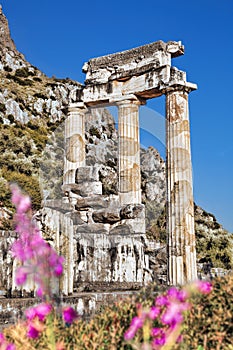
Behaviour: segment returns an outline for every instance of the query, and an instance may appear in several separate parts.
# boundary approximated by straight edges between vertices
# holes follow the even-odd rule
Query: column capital
[[[186,82],[186,83],[182,85],[180,84],[175,84],[171,86],[166,87],[165,91],[165,95],[167,95],[174,92],[182,92],[186,94],[188,94],[193,91],[197,89],[197,85],[193,83]]]
[[[73,103],[69,103],[68,108],[68,112],[75,112],[80,109],[82,110],[86,110],[87,108],[84,102],[77,102]]]
[[[138,97],[134,95],[125,95],[127,96],[122,96],[118,98],[113,101],[112,101],[115,105],[120,106],[133,105],[131,104],[136,105],[141,106],[139,105],[144,105],[146,104],[146,100]]]

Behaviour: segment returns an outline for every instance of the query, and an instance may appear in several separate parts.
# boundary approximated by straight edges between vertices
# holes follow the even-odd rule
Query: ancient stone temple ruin
[[[62,200],[46,200],[43,212],[44,223],[55,235],[55,246],[66,258],[65,273],[61,288],[65,294],[72,293],[77,285],[88,283],[110,283],[120,285],[145,284],[153,279],[153,274],[145,248],[148,243],[145,233],[145,209],[141,201],[141,187],[139,125],[139,106],[146,104],[146,100],[166,94],[167,176],[167,243],[168,265],[167,279],[169,284],[183,284],[187,281],[195,279],[197,275],[196,264],[192,178],[188,100],[189,93],[196,89],[196,85],[186,81],[186,73],[172,66],[172,59],[184,54],[184,48],[180,42],[158,42],[118,53],[92,59],[84,64],[83,70],[86,74],[85,84],[73,91],[65,123],[65,136],[66,144],[63,188],[64,196]],[[102,195],[102,188],[97,165],[86,166],[85,157],[85,114],[95,107],[118,106],[118,195]]]

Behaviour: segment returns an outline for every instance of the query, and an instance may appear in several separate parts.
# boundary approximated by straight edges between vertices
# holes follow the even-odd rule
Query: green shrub
[[[34,97],[39,98],[46,100],[48,97],[44,94],[40,92],[38,92],[34,94]]]
[[[29,194],[32,199],[32,206],[34,210],[37,210],[41,208],[41,200],[42,200],[40,192],[39,182],[37,177],[30,176],[14,171],[6,170],[4,167],[2,170],[2,174],[3,178],[9,182],[7,183],[17,183],[23,190]],[[11,196],[10,191],[8,184],[5,187],[4,192],[3,190],[4,197],[1,198],[7,205],[6,200],[9,200]],[[11,207],[10,201],[7,207]],[[4,186],[3,184],[2,187]]]
[[[23,68],[16,69],[15,74],[15,76],[26,78],[31,75],[33,75],[32,72],[29,71],[27,67],[21,67]]]
[[[0,104],[0,112],[5,113],[6,109],[5,104],[1,103]]]
[[[10,113],[7,117],[10,122],[13,123],[14,123],[15,119],[13,115],[11,114]]]
[[[8,66],[4,66],[4,70],[7,72],[12,72],[12,68],[11,68]]]
[[[99,130],[95,127],[91,127],[89,131],[90,133],[90,135],[95,136],[100,139],[101,138],[101,134]]]
[[[43,80],[39,77],[35,76],[34,78],[33,76],[33,80],[37,82],[41,82]]]

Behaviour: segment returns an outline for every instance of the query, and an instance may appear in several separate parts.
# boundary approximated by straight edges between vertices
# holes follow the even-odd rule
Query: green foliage
[[[37,82],[42,82],[42,79],[39,77],[35,76],[34,78],[33,76],[33,80]]]
[[[25,192],[29,194],[32,199],[32,206],[34,210],[38,210],[41,206],[41,200],[40,189],[38,179],[37,177],[30,176],[14,171],[10,171],[3,168],[2,170],[2,174],[3,178],[9,182],[7,183],[17,183]],[[11,207],[11,202],[10,204],[9,200],[11,196],[10,190],[8,184],[5,184],[5,189],[3,183],[2,185],[2,189],[3,191],[1,195],[0,200],[4,201],[4,203],[7,207]]]
[[[100,139],[101,138],[101,134],[99,130],[95,127],[91,127],[89,131],[89,132],[91,136],[95,136]]]
[[[7,72],[12,72],[12,68],[8,66],[4,66],[4,70]]]
[[[196,231],[196,245],[198,261],[202,263],[210,261],[212,262],[213,266],[219,267],[227,269],[232,269],[233,265],[233,258],[232,254],[233,250],[233,238],[231,234],[225,233],[227,232],[215,236],[215,235],[210,236],[200,230],[201,231]]]
[[[39,98],[40,98],[45,100],[49,97],[44,94],[40,92],[36,92],[34,95],[34,97]]]
[[[13,123],[14,123],[15,119],[13,115],[11,114],[10,113],[7,117],[10,122]]]
[[[0,112],[5,113],[6,109],[5,104],[1,103],[0,104]]]
[[[20,77],[26,78],[31,75],[32,75],[32,72],[29,71],[27,67],[21,67],[23,68],[16,69],[15,74],[15,76]]]
[[[12,80],[18,84],[22,86],[32,86],[34,84],[33,80],[27,78],[23,78],[16,75],[13,75],[8,73],[6,76],[7,78]]]

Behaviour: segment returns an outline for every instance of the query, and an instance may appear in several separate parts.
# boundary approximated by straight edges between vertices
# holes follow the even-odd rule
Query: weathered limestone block
[[[193,194],[192,187],[192,172],[190,142],[189,117],[188,104],[188,90],[184,89],[173,89],[167,93],[166,109],[167,113],[167,198],[168,216],[167,220],[168,236],[168,282],[173,285],[182,284],[197,279],[196,256],[195,242],[194,219]]]
[[[144,219],[145,217],[145,207],[143,204],[139,204],[135,205],[133,204],[129,204],[125,206],[120,210],[120,217],[123,219],[132,219],[139,218]]]
[[[83,65],[83,70],[86,74],[86,84],[96,84],[105,83],[112,80],[124,79],[146,73],[150,70],[154,70],[167,65],[171,65],[171,57],[176,57],[182,55],[184,52],[184,48],[180,42],[171,42],[165,43],[162,41],[152,43],[142,46],[121,52],[113,54],[92,59]]]
[[[105,223],[109,223],[111,224],[120,221],[120,215],[119,210],[114,211],[106,210],[98,210],[100,211],[95,211],[92,216],[94,221],[97,222]]]
[[[81,211],[73,211],[70,215],[71,220],[72,218],[73,224],[73,225],[77,226],[78,225],[82,225],[86,223],[87,223],[88,219],[88,217],[87,212]]]
[[[90,182],[98,182],[99,180],[99,166],[87,166],[83,167],[79,167],[76,171],[76,183],[81,184],[79,183]]]
[[[92,226],[92,232],[83,231],[78,233],[76,237],[77,241],[77,254],[78,258],[75,269],[76,279],[78,282],[111,281],[110,260],[109,251],[111,244],[105,230],[103,224],[96,224]]]
[[[101,195],[102,193],[102,183],[99,181],[86,182],[88,181],[82,183],[64,184],[62,187],[63,192],[64,192],[68,194],[70,198],[73,198],[75,203],[76,203],[76,199],[78,199],[81,197],[87,197],[93,195]]]
[[[136,218],[132,219],[124,219],[119,222],[116,223],[111,226],[110,234],[112,235],[119,234],[121,233],[122,235],[129,234],[133,235],[136,234],[144,234],[145,232],[145,218]]]
[[[84,182],[77,185],[78,193],[79,195],[83,197],[87,197],[91,195],[101,195],[102,193],[102,183],[99,181],[95,181],[91,182]]]
[[[125,219],[121,221],[122,223],[123,224],[127,224],[125,225],[129,226],[130,230],[133,234],[141,234],[145,233],[145,218],[135,218],[133,219]]]
[[[131,231],[131,227],[126,224],[122,224],[122,222],[121,222],[114,225],[113,225],[109,233],[111,235],[123,235],[121,236],[133,234],[132,229]]]
[[[106,208],[109,208],[110,211],[113,211],[118,210],[119,206],[120,208],[119,200],[119,196],[115,195],[108,195],[110,196],[104,195],[92,195],[94,196],[85,197],[81,198],[81,197],[77,200],[76,207],[77,210],[84,210],[90,208],[92,208],[94,211]]]
[[[91,223],[93,224],[86,224],[78,226],[77,229],[76,234],[108,234],[109,232],[109,224],[95,223]]]
[[[68,198],[63,198],[65,199],[60,199],[56,200],[52,199],[46,200],[43,202],[43,206],[46,207],[54,209],[56,209],[65,213],[69,212],[73,210],[73,208]]]

